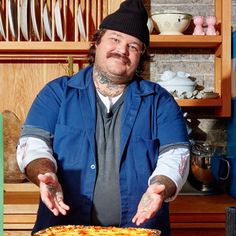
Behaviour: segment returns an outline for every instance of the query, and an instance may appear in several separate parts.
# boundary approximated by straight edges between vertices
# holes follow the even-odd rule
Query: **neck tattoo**
[[[110,97],[114,97],[119,95],[122,94],[127,85],[128,84],[117,84],[112,81],[111,80],[108,75],[104,72],[97,66],[94,65],[94,71],[93,75],[94,83],[96,88],[102,95]]]

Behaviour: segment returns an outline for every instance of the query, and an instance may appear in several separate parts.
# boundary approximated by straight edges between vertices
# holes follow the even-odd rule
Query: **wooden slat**
[[[21,213],[28,214],[36,214],[36,213],[38,209],[38,205],[36,204],[5,204],[4,207],[4,214],[23,214]]]
[[[224,223],[226,219],[225,214],[226,213],[216,213],[218,214],[210,213],[193,213],[195,214],[189,213],[185,213],[177,214],[173,213],[170,215],[170,219],[172,223],[179,223],[183,222],[190,223]]]
[[[171,223],[171,227],[172,229],[177,228],[187,229],[190,228],[198,230],[199,229],[210,229],[208,228],[217,229],[224,229],[225,227],[225,223]]]
[[[4,224],[33,224],[35,222],[36,218],[36,214],[31,215],[21,214],[12,214],[6,215],[5,213],[4,218]]]
[[[23,230],[27,229],[31,230],[33,228],[34,224],[4,224],[4,231],[7,229],[15,229],[13,230],[20,229],[25,229]]]
[[[31,183],[5,183],[4,186],[4,191],[7,192],[38,192],[39,190],[39,188],[35,185]]]
[[[4,236],[28,236],[30,235],[30,231],[32,230],[20,230],[14,231],[16,230],[12,231],[14,230],[4,230]]]

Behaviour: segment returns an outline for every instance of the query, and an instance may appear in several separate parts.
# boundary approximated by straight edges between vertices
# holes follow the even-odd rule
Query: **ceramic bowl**
[[[156,12],[151,15],[151,16],[154,22],[154,25],[155,29],[163,35],[182,35],[185,30],[187,29],[190,24],[192,19],[192,15],[186,13],[176,12],[166,12],[162,13]]]
[[[158,84],[165,88],[165,89],[171,93],[176,91],[178,95],[180,95],[184,93],[192,93],[194,91],[195,87],[195,83],[185,83],[185,81],[182,85],[181,83],[177,84],[166,82],[158,82]],[[174,82],[173,80],[172,82]]]
[[[165,71],[162,76],[160,81],[157,82],[168,91],[171,92],[169,93],[175,92],[179,95],[181,95],[183,93],[192,93],[194,90],[196,86],[196,82],[189,78],[187,77],[191,76],[189,74],[182,71],[178,71],[177,73],[170,71]]]

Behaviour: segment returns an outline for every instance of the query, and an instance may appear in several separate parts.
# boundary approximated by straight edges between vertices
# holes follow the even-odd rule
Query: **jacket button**
[[[95,165],[93,163],[91,166],[91,169],[95,169]]]

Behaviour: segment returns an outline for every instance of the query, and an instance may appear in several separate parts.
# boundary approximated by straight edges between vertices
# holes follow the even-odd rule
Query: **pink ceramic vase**
[[[194,30],[193,35],[205,35],[203,28],[204,18],[203,16],[194,16],[193,21],[195,25],[195,26]]]
[[[214,16],[207,16],[206,19],[207,27],[208,25],[206,32],[207,35],[216,35],[215,25],[216,23],[216,17]]]

